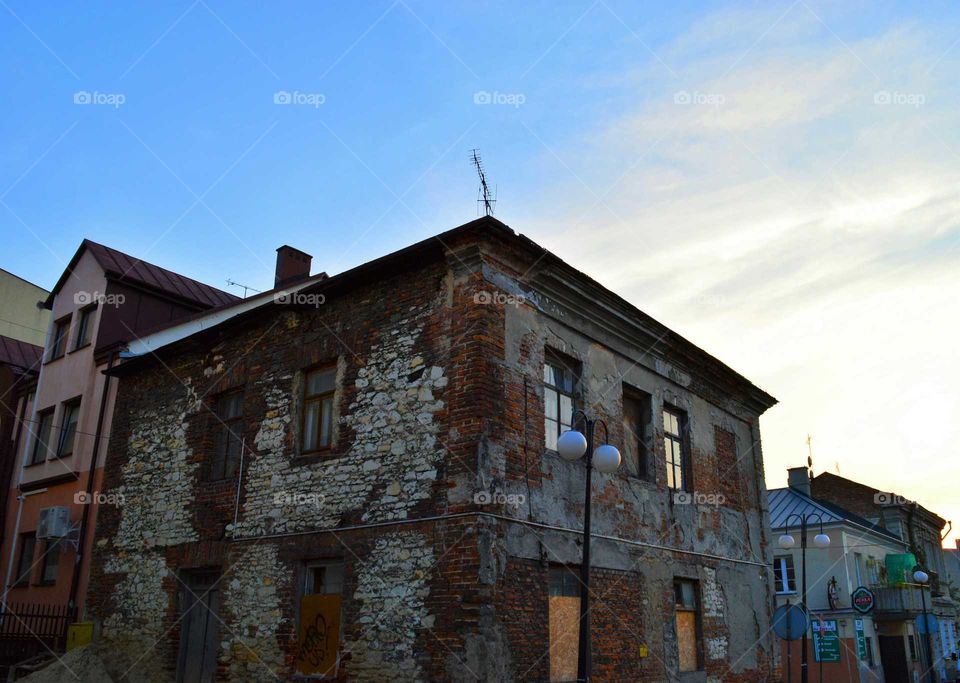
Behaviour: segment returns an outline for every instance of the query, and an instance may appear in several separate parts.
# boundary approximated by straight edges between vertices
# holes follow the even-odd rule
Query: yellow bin
[[[88,644],[92,641],[94,626],[93,622],[79,622],[68,625],[67,634],[66,650],[70,651],[74,649]]]

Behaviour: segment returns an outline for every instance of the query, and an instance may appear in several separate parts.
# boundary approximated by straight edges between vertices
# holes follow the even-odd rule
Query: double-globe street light
[[[789,532],[791,520],[795,519],[799,520],[801,540],[801,562],[802,580],[801,603],[809,625],[809,613],[807,605],[807,577],[806,564],[807,532],[808,522],[814,520],[819,522],[820,532],[813,538],[814,545],[818,548],[827,548],[830,544],[830,537],[823,532],[823,521],[820,513],[810,513],[803,515],[794,513],[786,518],[784,534],[779,537],[779,546],[786,551],[795,546],[795,539]],[[809,679],[808,664],[808,626],[805,626],[802,637],[801,662],[801,683],[808,683]],[[823,633],[820,633],[820,642],[823,643]]]
[[[933,683],[937,682],[937,676],[933,659],[933,651],[932,647],[930,622],[928,614],[924,590],[929,581],[929,577],[928,573],[924,571],[919,564],[914,569],[913,576],[915,583],[920,584],[920,588],[922,607],[923,631],[925,635],[925,646],[928,664],[928,668],[924,679]]]
[[[580,420],[584,423],[586,434],[572,429],[560,435],[557,445],[557,451],[563,459],[572,462],[582,459],[586,461],[586,482],[581,573],[580,617],[577,680],[581,683],[589,683],[592,672],[592,663],[589,613],[591,510],[592,491],[591,487],[592,473],[594,468],[603,473],[612,473],[618,470],[621,460],[620,452],[611,444],[605,444],[593,449],[595,429],[598,424],[603,426],[605,437],[609,439],[609,434],[605,421],[589,418],[581,409],[574,413],[571,422],[571,427],[575,427]],[[583,457],[590,453],[592,457]]]

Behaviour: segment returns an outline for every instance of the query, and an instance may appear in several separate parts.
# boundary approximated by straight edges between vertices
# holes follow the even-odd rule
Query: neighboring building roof
[[[40,366],[43,353],[42,347],[4,336],[0,335],[0,363],[11,367],[16,374],[21,374],[38,371]]]
[[[845,500],[849,498],[852,506],[854,502],[862,508],[861,513],[873,515],[874,511],[880,517],[882,509],[899,507],[918,510],[924,513],[934,520],[941,529],[946,525],[947,521],[934,512],[907,498],[888,491],[882,491],[871,486],[828,472],[824,472],[811,479],[811,486],[816,494],[819,486],[822,490],[819,495],[822,499],[839,488],[843,489],[841,494]],[[889,502],[878,502],[877,494],[888,494]]]
[[[802,516],[813,514],[819,514],[822,518],[824,524],[847,523],[854,525],[887,537],[900,543],[904,543],[899,537],[885,529],[876,525],[868,520],[829,502],[810,497],[795,489],[788,487],[768,490],[768,503],[771,521],[771,528],[776,529],[782,529],[787,527],[787,520],[794,514]],[[796,526],[796,522],[792,518],[790,526]]]
[[[107,278],[167,295],[205,309],[226,305],[240,300],[240,297],[158,266],[146,262],[85,238],[45,302],[46,308],[52,308],[53,299],[69,277],[84,251],[88,250],[105,272]]]

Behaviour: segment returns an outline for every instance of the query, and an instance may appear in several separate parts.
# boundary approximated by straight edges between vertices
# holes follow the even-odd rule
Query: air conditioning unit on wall
[[[65,538],[71,530],[70,511],[68,507],[57,506],[57,507],[41,508],[39,516],[39,521],[36,533],[37,539]]]

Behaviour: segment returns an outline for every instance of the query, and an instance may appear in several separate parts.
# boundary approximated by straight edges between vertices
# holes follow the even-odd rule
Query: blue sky
[[[4,246],[0,266],[44,286],[51,286],[84,236],[218,286],[229,277],[262,290],[271,285],[275,247],[287,242],[314,255],[315,268],[334,273],[476,217],[476,179],[466,157],[478,146],[499,196],[498,217],[567,259],[742,372],[782,400],[763,421],[768,484],[781,485],[786,465],[803,462],[806,433],[813,433],[815,466],[895,489],[960,522],[957,482],[958,286],[960,139],[957,123],[960,20],[949,3],[786,2],[782,3],[633,3],[610,0],[572,3],[227,3],[216,0],[152,3],[33,3],[0,1],[3,106],[0,110],[0,225]],[[301,103],[275,104],[277,92],[287,92]],[[101,104],[75,104],[87,92]]]

